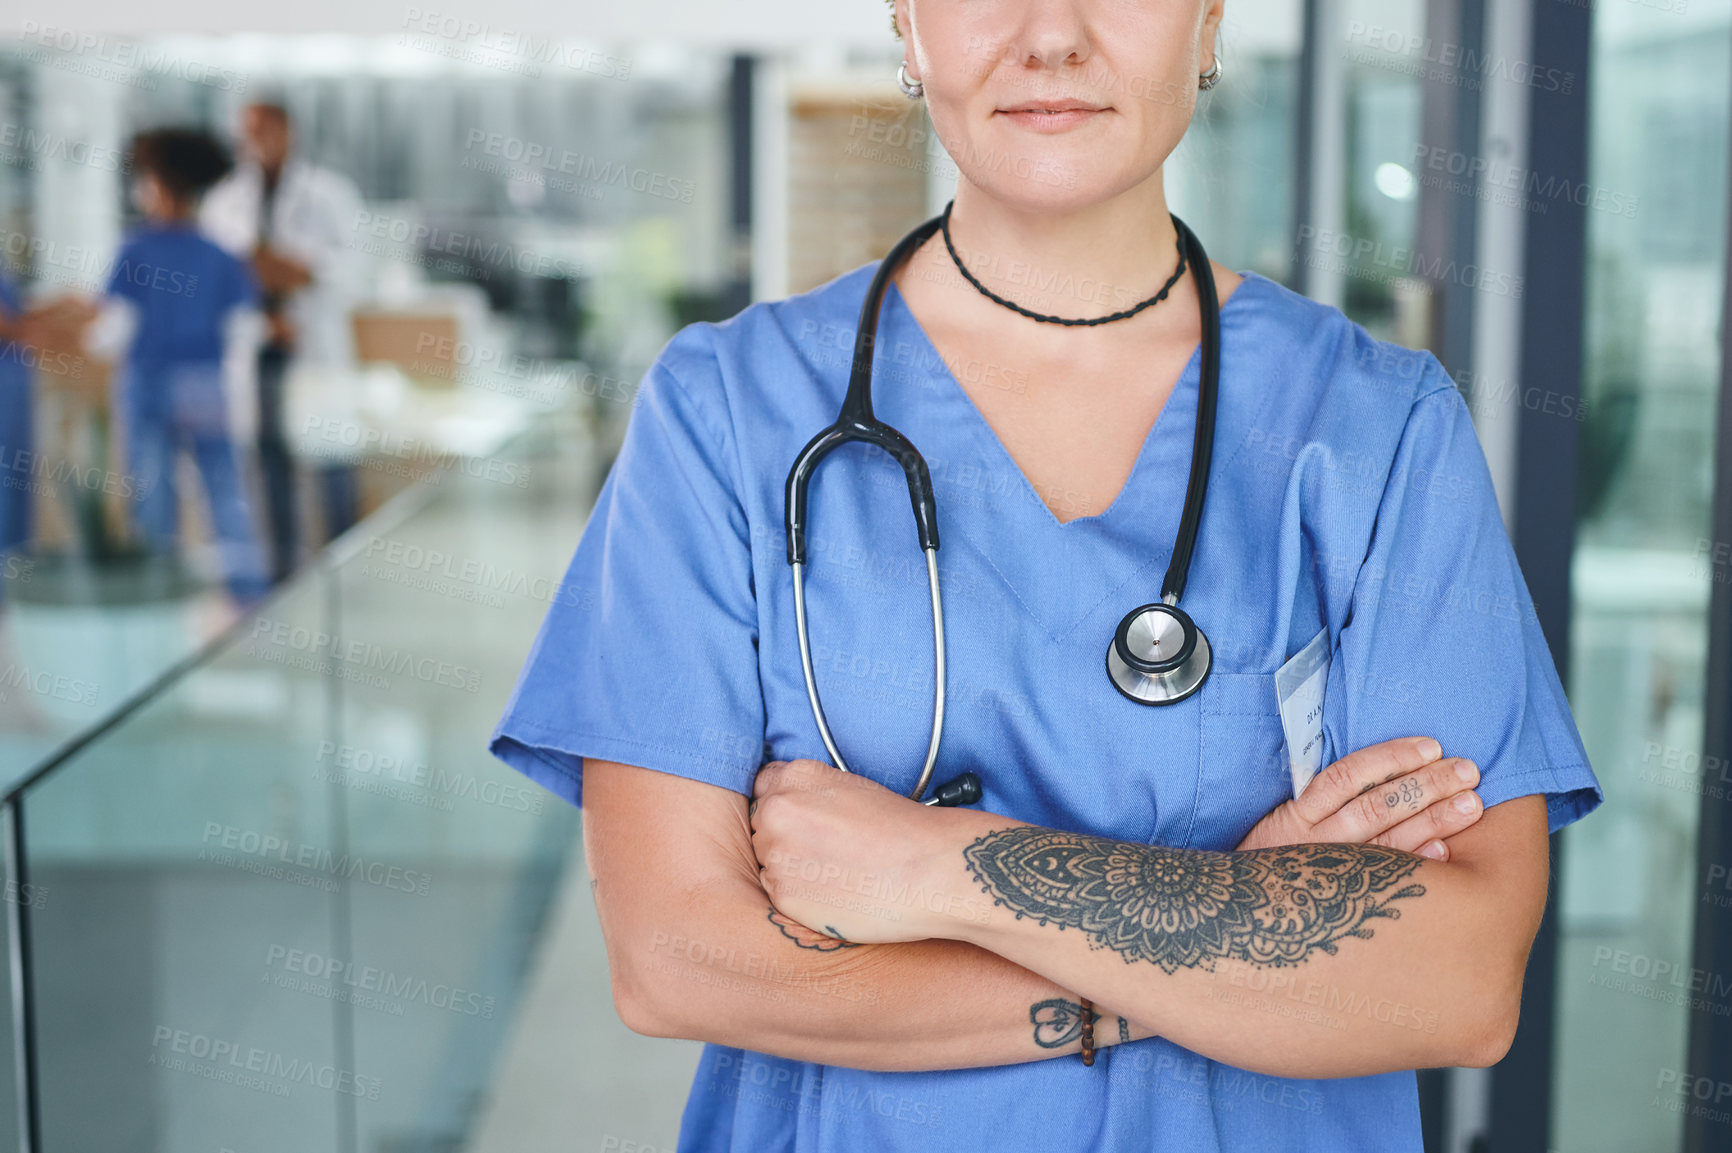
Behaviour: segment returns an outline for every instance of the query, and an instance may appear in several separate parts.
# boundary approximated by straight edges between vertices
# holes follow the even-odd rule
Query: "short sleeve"
[[[148,282],[148,270],[142,265],[135,243],[127,242],[119,251],[105,288],[105,295],[127,299],[140,306],[145,303],[147,290],[143,284]],[[140,271],[147,272],[142,284],[140,276]]]
[[[497,757],[574,804],[581,804],[582,758],[591,757],[672,773],[748,794],[762,758],[765,714],[758,672],[758,629],[748,524],[738,494],[740,472],[708,325],[693,325],[678,333],[647,373],[637,395],[624,440],[489,747]]]
[[[1325,730],[1333,757],[1388,739],[1411,735],[1434,735],[1447,755],[1471,758],[1482,772],[1478,792],[1487,808],[1521,795],[1545,794],[1551,832],[1591,812],[1604,798],[1587,758],[1498,509],[1489,472],[1465,403],[1456,388],[1446,386],[1418,398],[1409,414],[1380,502],[1369,550],[1354,573],[1350,612],[1340,633],[1325,695]],[[1343,579],[1339,569],[1325,579]]]
[[[221,310],[226,312],[235,308],[257,306],[261,298],[261,292],[254,273],[249,263],[240,260],[224,252],[222,258],[228,271],[226,291]]]

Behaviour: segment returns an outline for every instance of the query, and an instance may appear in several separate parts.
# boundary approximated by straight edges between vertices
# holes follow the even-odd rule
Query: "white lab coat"
[[[290,157],[284,165],[273,207],[271,244],[283,254],[309,267],[313,282],[291,295],[285,311],[297,334],[293,357],[299,364],[347,368],[353,365],[351,310],[361,294],[366,260],[356,242],[356,224],[364,203],[355,184],[344,175]],[[262,173],[256,164],[246,161],[206,194],[200,213],[200,228],[216,243],[242,259],[248,259],[260,235],[260,210],[263,186]]]

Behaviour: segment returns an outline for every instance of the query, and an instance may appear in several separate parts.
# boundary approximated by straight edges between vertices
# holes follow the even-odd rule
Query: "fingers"
[[[1312,836],[1314,840],[1354,843],[1373,843],[1376,838],[1421,815],[1438,802],[1466,794],[1477,809],[1479,800],[1470,792],[1479,779],[1478,767],[1464,758],[1448,758],[1372,787],[1343,806],[1335,814],[1313,826]]]
[[[780,777],[787,767],[786,762],[770,761],[761,766],[753,782],[753,809],[755,810],[756,802],[768,793],[773,792]]]
[[[1323,822],[1367,790],[1437,761],[1441,755],[1441,745],[1429,736],[1390,740],[1350,753],[1318,773],[1295,802],[1295,808],[1302,819],[1313,825]]]
[[[1449,859],[1448,838],[1476,823],[1484,813],[1483,803],[1475,792],[1468,790],[1435,802],[1418,815],[1410,818],[1368,842],[1419,854],[1434,860],[1445,861]]]

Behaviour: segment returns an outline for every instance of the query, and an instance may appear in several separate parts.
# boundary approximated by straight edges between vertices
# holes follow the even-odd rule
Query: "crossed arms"
[[[1525,964],[1544,904],[1548,867],[1544,798],[1528,796],[1481,811],[1466,783],[1478,776],[1428,742],[1391,741],[1343,758],[1226,853],[1146,846],[1033,826],[985,812],[931,809],[813,761],[764,767],[751,800],[730,790],[622,764],[585,762],[584,845],[608,954],[616,1007],[628,1028],[650,1035],[697,1039],[789,1058],[867,1069],[922,1070],[1024,1062],[1078,1051],[1081,997],[1095,1002],[1097,1047],[1159,1034],[1215,1060],[1275,1076],[1336,1077],[1429,1066],[1494,1064],[1513,1038]]]

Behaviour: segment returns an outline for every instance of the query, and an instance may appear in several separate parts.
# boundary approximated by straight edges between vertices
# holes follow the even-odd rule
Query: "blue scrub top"
[[[220,361],[223,355],[225,318],[234,307],[256,303],[260,295],[250,267],[198,233],[192,223],[144,225],[129,235],[116,258],[105,293],[130,300],[138,309],[137,326],[127,357],[135,366]]]
[[[0,387],[20,387],[28,385],[30,364],[27,358],[34,355],[12,340],[0,339]],[[0,316],[12,322],[25,312],[24,301],[4,271],[0,268]]]
[[[1481,766],[1484,804],[1545,793],[1553,831],[1591,811],[1601,800],[1500,517],[1487,468],[1463,400],[1435,357],[1377,341],[1339,313],[1250,273],[1223,306],[1221,391],[1207,503],[1184,604],[1214,644],[1215,669],[1198,694],[1172,707],[1144,707],[1119,696],[1103,658],[1122,614],[1157,598],[1181,513],[1196,415],[1199,359],[1194,353],[1117,499],[1100,515],[1060,523],[1026,480],[961,385],[1027,387],[1012,367],[943,363],[893,285],[886,296],[876,350],[875,409],[923,451],[937,490],[950,681],[937,782],[972,768],[985,780],[984,809],[1042,825],[1148,843],[1226,851],[1292,791],[1272,674],[1324,627],[1334,652],[1325,697],[1325,761],[1384,739],[1426,733]],[[804,692],[783,529],[783,483],[795,454],[839,410],[862,300],[876,266],[866,265],[808,293],[679,331],[645,376],[622,449],[495,735],[494,754],[576,805],[584,756],[629,763],[748,793],[764,757],[827,759]],[[1250,1074],[1156,1038],[1104,1050],[1093,1069],[1069,1058],[932,1073],[866,1073],[707,1045],[684,1114],[681,1151],[922,1151],[1009,1149],[1176,1153],[1422,1149],[1414,1074],[1303,1081]],[[834,735],[854,768],[903,793],[914,785],[926,749],[933,673],[925,575],[900,466],[879,452],[853,445],[833,453],[812,482],[808,590],[816,672]]]

